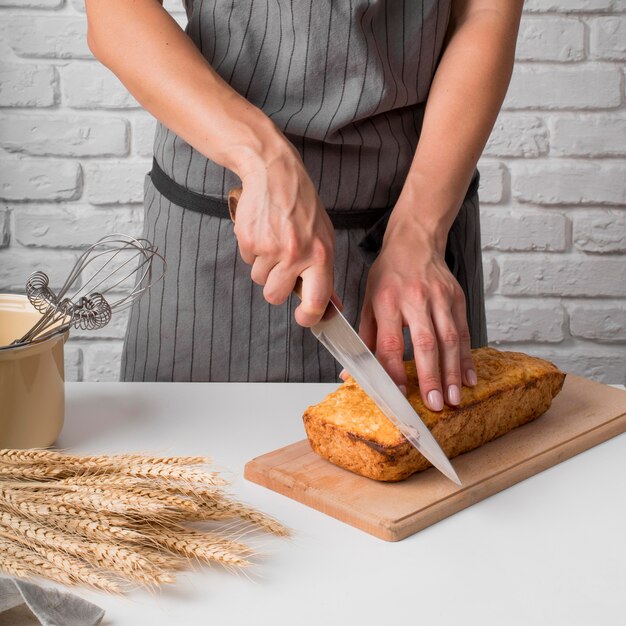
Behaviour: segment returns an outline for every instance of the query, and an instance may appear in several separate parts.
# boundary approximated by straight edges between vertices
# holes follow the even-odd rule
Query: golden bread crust
[[[460,406],[453,408],[447,406],[440,412],[433,412],[424,405],[420,396],[414,361],[404,362],[408,377],[407,397],[449,458],[471,450],[519,426],[535,419],[545,412],[562,387],[565,376],[555,365],[542,359],[515,352],[504,352],[491,348],[479,348],[472,351],[478,382],[473,388],[462,387]],[[376,480],[387,481],[399,481],[431,465],[403,436],[351,377],[317,405],[308,407],[303,416],[306,432],[313,450],[336,465]]]

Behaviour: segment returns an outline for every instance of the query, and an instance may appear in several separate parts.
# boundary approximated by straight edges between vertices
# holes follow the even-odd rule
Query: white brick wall
[[[517,50],[518,60],[509,92],[480,164],[485,276],[490,339],[496,345],[548,357],[568,370],[611,382],[626,382],[626,69],[626,2],[622,0],[527,0]],[[63,278],[81,248],[105,232],[123,231],[135,235],[141,231],[143,175],[149,169],[154,123],[114,76],[93,59],[86,45],[84,8],[80,0],[0,0],[0,291],[20,291],[30,270],[47,268],[54,286]],[[70,380],[116,380],[126,317],[122,316],[97,333],[75,332],[66,348],[67,376]],[[185,17],[178,0],[165,3],[181,24]]]

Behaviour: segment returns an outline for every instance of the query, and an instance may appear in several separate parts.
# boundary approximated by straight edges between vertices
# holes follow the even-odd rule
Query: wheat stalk
[[[231,500],[222,500],[208,499],[204,498],[202,505],[193,519],[199,521],[220,520],[237,518],[248,521],[265,530],[277,536],[288,536],[289,532],[282,524],[273,518],[249,506],[239,502]]]
[[[98,523],[114,528],[115,532],[125,533],[128,520],[123,516],[109,513],[106,517],[99,512],[54,502],[51,502],[48,498],[34,497],[17,489],[4,489],[0,487],[0,509],[13,510],[30,519],[39,519],[44,518],[50,523],[57,519],[61,524],[70,523],[83,523],[87,524]]]
[[[221,486],[228,483],[217,473],[199,470],[188,466],[195,465],[207,465],[211,460],[207,457],[147,457],[137,454],[125,454],[106,457],[100,456],[81,457],[61,454],[53,451],[41,450],[24,451],[20,450],[0,450],[0,479],[11,478],[38,480],[48,480],[75,476],[78,472],[82,476],[94,474],[104,475],[108,473],[125,474],[136,477],[176,480],[192,484]]]
[[[64,505],[96,511],[105,511],[127,516],[139,516],[147,518],[183,518],[194,513],[195,509],[187,506],[183,507],[157,500],[153,500],[149,497],[128,493],[122,490],[112,489],[102,493],[86,491],[75,491],[56,493],[54,491],[43,493],[32,494],[32,501],[48,502],[54,505]]]
[[[106,485],[70,484],[60,481],[72,492],[77,494],[77,498],[87,495],[104,497],[111,496],[121,504],[128,507],[142,506],[147,498],[153,506],[168,507],[176,509],[187,510],[191,513],[198,510],[199,506],[192,500],[176,494],[158,489],[156,485],[148,483],[144,485],[127,485],[117,484],[112,481]]]
[[[9,464],[5,465],[0,465],[0,479],[9,478],[13,478],[25,480],[30,479],[50,479],[63,477],[67,474],[68,470],[61,466],[51,466],[49,467],[37,465],[16,465]]]
[[[198,469],[209,462],[208,457],[162,457],[133,454],[83,457],[40,449],[36,450],[0,450],[0,570],[13,576],[26,577],[41,575],[66,584],[84,584],[114,592],[121,591],[120,581],[128,581],[148,588],[174,581],[174,573],[194,560],[236,568],[247,567],[256,552],[242,541],[244,532],[235,533],[235,524],[225,525],[220,521],[236,519],[238,528],[259,528],[284,537],[288,532],[279,522],[249,506],[236,501],[221,488],[228,483],[217,473]],[[219,524],[207,531],[189,527],[186,522],[208,521]]]
[[[125,466],[86,465],[82,467],[67,465],[61,465],[41,466],[34,463],[30,464],[10,464],[0,464],[0,480],[11,479],[40,481],[64,479],[74,477],[79,471],[81,476],[100,476],[112,473],[140,478],[177,481],[190,486],[205,486],[209,485],[220,486],[228,483],[215,473],[208,473],[200,470],[161,463],[151,465],[143,464],[137,464]]]
[[[12,508],[25,515],[35,518],[43,515],[56,513],[87,516],[87,512],[94,513],[105,511],[112,515],[117,514],[121,517],[125,516],[140,515],[147,517],[163,516],[179,518],[197,512],[200,504],[172,494],[169,498],[165,494],[155,491],[155,500],[150,499],[150,491],[142,490],[140,494],[130,493],[122,489],[99,490],[94,488],[72,490],[70,485],[58,489],[54,483],[47,483],[45,487],[32,490],[31,485],[27,485],[26,489],[16,488],[12,482],[12,487],[8,489],[0,487],[0,508]]]
[[[174,480],[168,480],[140,477],[129,475],[121,475],[111,474],[99,475],[95,474],[75,475],[56,481],[55,484],[68,485],[84,485],[104,487],[133,487],[148,488],[157,486],[161,490],[173,493],[196,496],[217,494],[221,493],[221,487],[226,484],[218,475],[207,474],[214,482],[206,484],[178,482]],[[44,486],[51,484],[47,482],[36,483],[34,484]]]
[[[176,532],[171,534],[165,531],[155,531],[153,537],[163,547],[177,554],[207,562],[215,561],[231,565],[244,567],[251,564],[242,555],[251,553],[251,549],[243,545],[220,536],[214,533],[196,533],[189,529],[182,528]]]
[[[56,463],[63,465],[73,465],[84,466],[88,465],[99,466],[119,465],[121,463],[151,464],[158,463],[173,465],[208,465],[212,462],[208,456],[179,456],[161,457],[149,456],[136,453],[101,456],[80,456],[64,454],[57,451],[42,449],[19,450],[11,449],[0,449],[0,463],[6,462],[15,463],[36,463],[45,462],[49,464]]]
[[[0,513],[0,533],[6,538],[13,538],[29,546],[33,543],[45,547],[77,557],[89,564],[102,569],[109,569],[124,573],[129,578],[133,578],[144,584],[154,584],[160,582],[173,582],[172,576],[158,571],[165,566],[169,569],[176,566],[176,559],[168,559],[165,555],[161,555],[158,565],[136,550],[103,542],[86,540],[68,535],[60,531],[5,513]]]
[[[96,589],[117,593],[121,592],[122,588],[116,581],[84,567],[78,559],[71,560],[47,548],[38,547],[34,549],[31,545],[27,548],[11,539],[0,537],[0,568],[12,575],[22,578],[30,578],[34,576],[42,576],[67,585],[85,584]]]

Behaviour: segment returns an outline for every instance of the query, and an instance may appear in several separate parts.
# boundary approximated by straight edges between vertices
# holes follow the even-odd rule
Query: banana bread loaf
[[[445,406],[441,412],[433,412],[424,405],[420,397],[414,361],[404,362],[408,377],[407,398],[450,458],[471,450],[505,433],[542,415],[562,388],[566,375],[550,362],[521,353],[499,351],[492,348],[480,348],[472,351],[478,379],[476,387],[462,387],[460,406],[456,407]],[[308,408],[303,417],[306,432],[312,448],[316,453],[337,465],[361,475],[380,481],[399,481],[431,465],[403,436],[350,376],[340,387],[321,402]]]

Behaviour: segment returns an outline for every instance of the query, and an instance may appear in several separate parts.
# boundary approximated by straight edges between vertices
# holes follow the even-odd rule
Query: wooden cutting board
[[[573,375],[568,375],[561,393],[555,398],[549,411],[535,421],[520,427],[477,449],[459,456],[452,461],[464,486],[458,487],[433,468],[417,474],[400,483],[383,483],[362,477],[335,466],[315,454],[305,440],[258,457],[247,463],[244,474],[247,479],[287,496],[387,541],[401,540],[412,534],[539,472],[626,431],[626,392]]]

